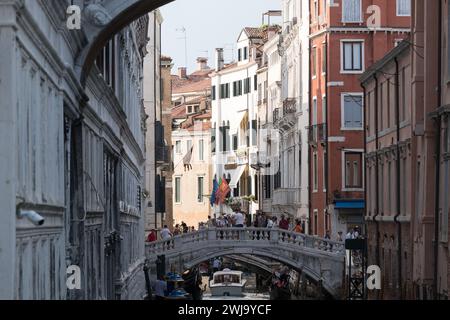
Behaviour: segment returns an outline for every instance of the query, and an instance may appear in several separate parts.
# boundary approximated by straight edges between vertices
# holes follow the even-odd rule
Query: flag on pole
[[[213,188],[212,193],[210,197],[210,203],[212,207],[213,207],[216,202],[216,195],[218,188],[219,190],[219,185],[217,180],[218,179],[214,178],[213,183]]]
[[[221,182],[219,186],[218,195],[219,196],[215,195],[218,197],[219,203],[224,203],[227,196],[231,190],[225,177],[222,179],[221,177]]]

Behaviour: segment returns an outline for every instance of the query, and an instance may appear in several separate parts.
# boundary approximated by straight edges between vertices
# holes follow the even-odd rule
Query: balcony
[[[294,114],[297,112],[297,100],[294,98],[288,98],[283,101],[283,115]]]
[[[300,204],[300,189],[296,188],[279,188],[281,189],[274,190],[272,201],[272,205],[283,206],[296,206]]]
[[[155,159],[158,164],[169,164],[171,160],[170,157],[170,153],[169,146],[158,146],[156,147],[155,148]]]
[[[297,123],[296,119],[297,109],[297,99],[293,98],[288,98],[283,101],[283,106],[280,108],[274,110],[274,120],[275,127],[281,131],[287,131],[295,127],[296,123]]]
[[[324,123],[315,125],[309,127],[308,139],[309,143],[311,146],[316,147],[319,143],[323,145],[325,145],[327,141],[327,124]]]

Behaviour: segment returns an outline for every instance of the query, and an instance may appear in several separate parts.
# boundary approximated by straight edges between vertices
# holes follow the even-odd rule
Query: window
[[[316,192],[317,192],[318,188],[318,156],[316,152],[313,155],[313,191]]]
[[[230,127],[228,126],[223,126],[219,128],[220,134],[221,143],[220,144],[220,151],[225,152],[229,151],[230,149],[230,144],[229,131]]]
[[[247,60],[248,58],[248,47],[244,47],[244,60]]]
[[[317,97],[313,97],[313,101],[312,116],[312,124],[313,126],[317,125]]]
[[[411,14],[411,0],[396,0],[396,8],[397,16],[410,16]]]
[[[251,80],[250,78],[246,78],[244,81],[244,94],[246,94],[250,93],[251,89]]]
[[[238,136],[239,135],[235,134],[232,136],[233,150],[234,151],[236,151],[238,148]]]
[[[254,75],[254,91],[256,91],[258,86],[257,75]]]
[[[324,43],[322,49],[322,74],[326,74],[327,68],[327,45],[328,44]]]
[[[342,71],[347,72],[363,72],[363,41],[346,41],[342,43]]]
[[[362,188],[362,153],[360,152],[344,152],[345,175],[345,188],[358,188],[358,189]]]
[[[326,10],[327,2],[329,0],[322,0],[322,14],[325,18],[327,14]]]
[[[242,61],[242,49],[238,49],[238,61]]]
[[[216,100],[216,86],[212,86],[212,99],[213,101]]]
[[[264,189],[265,199],[270,199],[271,197],[271,176],[269,175],[264,175]]]
[[[312,62],[311,60],[312,67],[311,65],[312,69],[311,71],[312,73],[312,77],[316,77],[316,73],[317,59],[317,49],[318,48],[314,47],[312,49]]]
[[[361,0],[342,0],[342,22],[347,23],[358,22],[362,22],[362,18],[361,13],[362,13],[361,4]]]
[[[211,147],[211,152],[213,155],[216,151],[216,125],[214,122],[213,128],[212,126],[210,133],[211,131],[211,139],[210,143]]]
[[[322,123],[326,124],[327,122],[327,97],[324,95],[322,98]]]
[[[175,146],[176,144],[176,149],[175,147],[176,153],[180,154],[182,152],[181,149],[181,141],[179,140],[177,140]]]
[[[198,113],[200,110],[200,106],[199,105],[195,105],[194,108],[194,113]]]
[[[181,203],[181,177],[176,177],[175,180],[175,203]]]
[[[316,0],[314,2],[314,21],[316,21],[319,15],[318,1]]]
[[[318,235],[318,211],[316,208],[314,211],[314,235]]]
[[[242,81],[237,81],[233,82],[233,95],[234,97],[242,95]]]
[[[257,135],[258,125],[257,120],[252,120],[251,122],[252,126],[251,131],[252,129],[252,145],[255,146],[257,145]]]
[[[198,192],[197,197],[197,201],[200,203],[204,202],[203,201],[203,197],[204,177],[198,177],[197,182],[197,190]]]
[[[361,94],[356,95],[348,94],[343,94],[342,117],[342,128],[344,129],[357,130],[361,130],[363,127],[363,98]]]
[[[274,177],[274,189],[278,189],[281,188],[281,171],[280,169],[281,163],[279,160],[278,165],[278,169]]]
[[[199,153],[199,160],[202,161],[204,160],[204,140],[199,140],[199,149],[198,147]]]
[[[186,148],[187,146],[186,152],[189,152],[191,150],[192,144],[192,140],[187,140],[186,143]]]
[[[258,103],[262,103],[262,84],[259,84],[258,87]]]
[[[221,84],[220,91],[220,98],[223,99],[230,98],[230,96],[229,83],[225,84]]]
[[[187,110],[188,108],[187,113],[190,114],[193,112],[193,106],[191,105],[187,107]]]

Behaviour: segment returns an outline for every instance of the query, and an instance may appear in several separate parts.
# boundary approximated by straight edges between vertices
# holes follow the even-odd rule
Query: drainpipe
[[[397,213],[394,218],[394,222],[395,222],[397,226],[398,248],[397,252],[398,266],[398,275],[399,295],[399,299],[403,299],[403,291],[402,287],[403,283],[402,278],[402,232],[401,223],[398,219],[401,214],[401,207],[400,202],[401,198],[400,193],[401,189],[400,184],[400,169],[401,165],[400,156],[400,99],[399,95],[400,91],[399,76],[399,64],[398,57],[395,57],[394,62],[395,60],[395,92],[396,100],[395,98],[396,112],[396,134],[397,138],[396,149],[397,154],[396,163],[397,170],[396,171],[396,205]]]
[[[434,250],[434,277],[433,281],[434,299],[438,299],[438,265],[439,259],[438,255],[439,243],[439,217],[440,195],[440,169],[441,147],[441,116],[439,115],[435,118],[437,131],[436,138],[436,156],[435,158],[436,164],[435,205],[435,211]],[[442,77],[441,73],[442,65],[442,4],[443,6],[442,0],[439,1],[438,20],[438,65],[437,80],[438,82],[437,87],[438,107],[440,106],[442,97],[441,86]]]

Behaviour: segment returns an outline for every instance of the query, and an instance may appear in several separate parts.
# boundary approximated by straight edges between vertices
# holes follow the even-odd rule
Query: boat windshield
[[[238,275],[229,274],[226,274],[222,275],[216,275],[214,278],[214,283],[240,283],[240,276]]]

